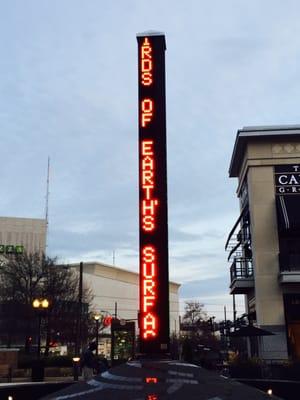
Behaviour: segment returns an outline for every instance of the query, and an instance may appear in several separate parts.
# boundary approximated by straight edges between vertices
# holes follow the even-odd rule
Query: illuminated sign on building
[[[300,194],[300,165],[275,165],[275,179],[276,195],[291,195]]]
[[[139,316],[140,338],[140,352],[145,353],[165,353],[169,351],[169,300],[168,255],[167,194],[166,145],[165,67],[165,36],[160,33],[137,34],[138,45],[139,75],[139,157],[140,245],[140,312]]]
[[[4,245],[0,244],[0,254],[23,254],[24,252],[24,246],[22,245]]]

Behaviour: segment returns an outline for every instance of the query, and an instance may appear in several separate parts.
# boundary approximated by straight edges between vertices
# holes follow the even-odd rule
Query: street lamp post
[[[72,358],[73,362],[73,371],[74,381],[78,381],[79,379],[80,360],[80,357],[74,357]]]
[[[97,314],[93,316],[95,317],[94,318],[96,322],[96,354],[98,357],[98,352],[99,336],[99,322],[100,316],[101,315]]]
[[[33,308],[37,310],[38,312],[38,341],[37,352],[38,358],[40,358],[41,342],[41,327],[42,313],[48,309],[49,305],[49,301],[46,299],[41,299],[43,300],[38,299],[34,299],[32,304]]]

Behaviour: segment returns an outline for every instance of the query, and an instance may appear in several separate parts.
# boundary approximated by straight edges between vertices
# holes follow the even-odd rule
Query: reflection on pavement
[[[154,383],[156,384],[158,382],[158,378],[156,377],[146,377],[145,380],[146,383]]]

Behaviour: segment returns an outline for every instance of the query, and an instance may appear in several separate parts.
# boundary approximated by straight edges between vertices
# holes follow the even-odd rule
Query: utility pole
[[[225,336],[227,335],[227,321],[226,310],[226,306],[224,306],[224,324],[225,330],[224,328]]]
[[[46,200],[45,211],[46,229],[46,235],[45,242],[46,240],[45,246],[46,252],[47,250],[48,240],[47,236],[48,236],[49,215],[49,191],[50,173],[50,157],[48,156],[47,172],[47,176],[46,193]]]
[[[224,324],[225,328],[224,330],[225,336],[224,340],[225,338],[225,347],[226,355],[227,361],[229,357],[228,354],[228,348],[229,342],[228,344],[227,327],[227,319],[226,310],[226,306],[224,306]]]
[[[235,296],[233,293],[233,318],[234,328],[234,332],[236,329],[236,313],[237,315],[236,308]]]
[[[77,310],[76,331],[76,337],[75,350],[75,354],[76,356],[80,354],[82,339],[82,302],[83,282],[83,262],[80,262],[79,269],[79,283],[78,304]]]

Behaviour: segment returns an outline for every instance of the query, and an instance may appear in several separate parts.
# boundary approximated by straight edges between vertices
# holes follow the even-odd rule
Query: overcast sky
[[[170,251],[170,278],[182,284],[181,298],[195,298],[206,304],[206,309],[213,315],[221,315],[225,304],[231,309],[231,298],[228,294],[229,268],[224,250],[225,239],[239,214],[235,192],[237,180],[228,178],[228,169],[237,129],[250,125],[299,124],[300,64],[300,5],[298,1],[254,0],[185,1],[75,0],[1,0],[0,5],[0,128],[1,135],[0,215],[40,218],[45,215],[47,156],[51,157],[48,254],[67,262],[91,260],[112,264],[114,250],[116,265],[138,272],[138,223],[137,86],[137,50],[136,33],[151,29],[165,32],[166,36],[169,227]],[[243,310],[240,298],[238,309]]]

